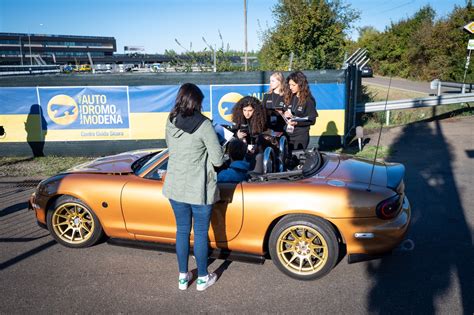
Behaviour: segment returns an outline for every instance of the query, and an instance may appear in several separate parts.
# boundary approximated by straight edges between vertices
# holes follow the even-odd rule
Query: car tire
[[[100,222],[98,218],[91,208],[82,201],[72,196],[64,195],[55,200],[49,208],[47,214],[47,226],[50,233],[57,242],[65,246],[73,248],[82,248],[91,246],[98,242],[103,237],[104,233]]]
[[[318,217],[307,215],[288,215],[276,224],[270,235],[269,242],[269,251],[273,262],[282,272],[291,277],[300,280],[314,280],[322,277],[331,271],[337,262],[339,251],[339,244],[334,230],[328,222]]]

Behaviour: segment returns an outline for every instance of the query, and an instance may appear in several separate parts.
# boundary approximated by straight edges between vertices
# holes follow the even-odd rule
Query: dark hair
[[[242,141],[238,139],[233,139],[235,140],[230,141],[228,145],[228,154],[232,161],[243,160],[245,157],[247,150],[247,145]]]
[[[170,113],[170,122],[179,114],[184,117],[192,116],[195,111],[201,112],[202,108],[202,100],[204,99],[204,95],[200,89],[195,84],[189,83],[184,83],[180,88],[177,95],[174,107]]]
[[[301,105],[307,102],[310,98],[314,98],[313,97],[309,88],[308,82],[306,76],[300,71],[295,71],[288,76],[286,80],[285,90],[284,97],[285,104],[290,104],[293,95],[289,87],[289,81],[292,80],[298,85],[299,89],[299,100],[298,105]]]
[[[256,98],[252,96],[245,96],[237,102],[234,106],[232,110],[232,122],[238,125],[245,124],[247,123],[245,118],[243,114],[243,108],[250,106],[255,110],[250,120],[249,124],[253,134],[261,133],[266,130],[266,114],[265,109],[262,105],[260,101]]]

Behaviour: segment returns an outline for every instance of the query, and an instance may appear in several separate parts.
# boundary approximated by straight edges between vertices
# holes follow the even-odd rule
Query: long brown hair
[[[193,115],[195,111],[201,112],[202,108],[202,101],[205,97],[199,87],[194,84],[190,83],[184,83],[180,88],[177,95],[174,107],[170,113],[170,122],[179,114],[184,117],[191,116]]]
[[[301,105],[307,102],[310,98],[314,98],[313,97],[309,88],[308,82],[306,76],[300,71],[295,71],[288,76],[286,80],[285,90],[284,97],[285,104],[290,105],[291,100],[293,95],[289,87],[289,81],[292,80],[298,85],[299,89],[299,100],[298,105]]]
[[[243,108],[250,106],[255,110],[252,116],[249,121],[250,127],[253,133],[256,134],[261,133],[266,130],[266,115],[265,110],[260,101],[256,98],[252,96],[245,96],[237,102],[234,106],[232,110],[232,122],[238,125],[247,123],[247,121],[243,114]]]

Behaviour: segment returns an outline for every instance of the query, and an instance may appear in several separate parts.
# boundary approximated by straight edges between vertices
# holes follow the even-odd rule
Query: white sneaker
[[[197,280],[197,290],[199,291],[203,291],[207,289],[207,288],[211,286],[215,283],[217,279],[217,275],[214,273],[210,273],[205,277],[199,277]]]
[[[186,290],[188,287],[189,282],[192,278],[192,272],[188,271],[184,277],[180,276],[179,279],[179,289],[182,290]]]

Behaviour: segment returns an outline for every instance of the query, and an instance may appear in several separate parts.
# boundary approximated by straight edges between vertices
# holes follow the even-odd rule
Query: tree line
[[[275,23],[273,27],[260,31],[261,49],[257,52],[251,52],[249,56],[258,57],[258,64],[253,64],[250,70],[294,70],[340,69],[346,57],[359,48],[365,48],[369,51],[370,63],[377,75],[394,76],[419,80],[432,80],[436,78],[448,81],[462,81],[465,67],[468,41],[472,36],[463,30],[463,26],[474,20],[474,10],[471,0],[467,0],[465,6],[455,6],[446,17],[436,18],[436,11],[429,5],[423,7],[410,17],[394,22],[382,32],[369,25],[359,29],[359,37],[355,42],[349,38],[349,33],[355,21],[360,18],[360,13],[342,0],[279,0],[272,10]],[[217,71],[243,71],[242,51],[230,50],[229,45],[224,50],[224,42],[219,32],[221,40],[220,48],[216,47]],[[172,58],[175,65],[184,64],[191,70],[191,65],[200,64],[208,68],[212,66],[213,58],[213,51],[205,49],[199,52],[190,51],[179,55],[171,49],[164,53]],[[465,82],[474,82],[474,73],[469,66]]]
[[[436,11],[429,5],[423,7],[412,16],[392,24],[381,33],[372,27],[365,27],[360,30],[360,36],[356,43],[352,43],[353,48],[362,47],[368,49],[375,72],[382,75],[392,75],[407,78],[423,80],[431,80],[436,78],[448,81],[462,81],[466,62],[468,40],[471,36],[462,29],[465,25],[474,20],[474,9],[470,0],[465,7],[455,6],[447,16],[436,20]],[[474,79],[474,74],[469,66],[466,81],[471,83]]]

